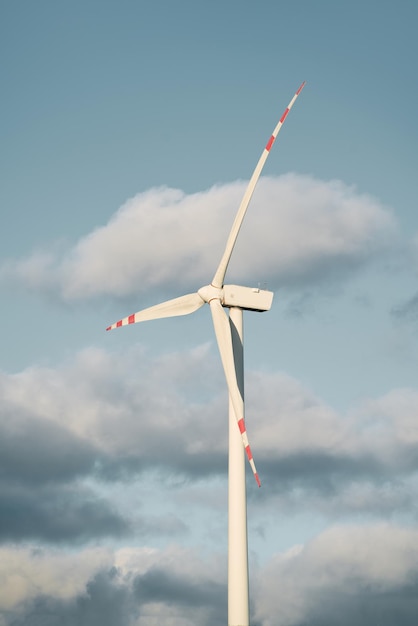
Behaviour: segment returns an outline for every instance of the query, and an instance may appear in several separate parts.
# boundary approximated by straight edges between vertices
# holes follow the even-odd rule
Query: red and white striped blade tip
[[[246,454],[250,464],[255,479],[258,486],[259,487],[261,487],[261,482],[257,471],[255,465],[252,455],[252,453],[249,444],[245,449]]]
[[[252,453],[247,434],[246,430],[245,421],[242,417],[237,423],[242,437],[243,443],[247,457],[254,475],[255,479],[257,483],[258,487],[261,487],[261,483],[255,464]]]
[[[202,307],[205,303],[198,293],[191,293],[151,306],[136,313],[128,316],[109,326],[106,330],[110,330],[134,323],[179,316],[190,314]]]
[[[109,331],[113,329],[118,328],[122,326],[127,324],[131,324],[135,323],[135,313],[128,318],[129,321],[124,323],[124,319],[126,319],[127,318],[122,319],[111,325],[106,328],[106,331]]]

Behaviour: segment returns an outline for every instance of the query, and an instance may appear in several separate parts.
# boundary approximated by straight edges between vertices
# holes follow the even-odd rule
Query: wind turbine
[[[185,315],[195,312],[206,303],[210,306],[218,346],[229,392],[229,452],[228,487],[228,626],[249,626],[248,560],[245,470],[245,451],[256,481],[259,487],[260,482],[249,443],[244,418],[243,334],[243,310],[263,312],[271,308],[273,293],[265,290],[234,285],[224,285],[224,279],[240,228],[256,185],[273,144],[289,112],[305,84],[303,81],[280,118],[262,153],[246,189],[230,232],[223,255],[211,283],[201,288],[196,292],[155,305],[128,316],[109,326],[106,330],[111,330],[123,326],[150,320]],[[223,309],[229,309],[229,317]]]

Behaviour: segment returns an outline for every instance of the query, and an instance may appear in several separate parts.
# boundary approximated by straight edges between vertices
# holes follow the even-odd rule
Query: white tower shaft
[[[245,455],[243,443],[237,424],[234,408],[230,398],[229,403],[229,474],[228,497],[228,626],[249,626],[249,588],[248,565],[247,526],[245,469]],[[230,308],[230,321],[237,381],[242,400],[242,417],[244,417],[244,382],[243,359],[243,312],[239,307]]]

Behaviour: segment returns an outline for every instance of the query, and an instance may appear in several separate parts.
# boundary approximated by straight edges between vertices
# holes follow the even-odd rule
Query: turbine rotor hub
[[[224,297],[223,288],[217,288],[210,284],[199,289],[198,292],[199,296],[207,303],[210,303],[211,300],[218,299],[223,305]]]

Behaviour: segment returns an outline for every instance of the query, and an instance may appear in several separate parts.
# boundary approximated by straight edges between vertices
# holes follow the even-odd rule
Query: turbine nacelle
[[[238,307],[245,310],[251,310],[261,312],[270,310],[273,298],[273,292],[256,288],[247,287],[235,285],[225,285],[221,288],[217,288],[211,284],[205,286],[198,290],[198,294],[205,303],[209,303],[213,300],[219,300],[223,307],[229,308],[234,307]]]
[[[222,303],[224,307],[238,307],[245,310],[251,310],[259,312],[262,312],[270,310],[274,296],[273,292],[257,288],[253,288],[235,285],[224,285],[223,290],[223,301]]]

